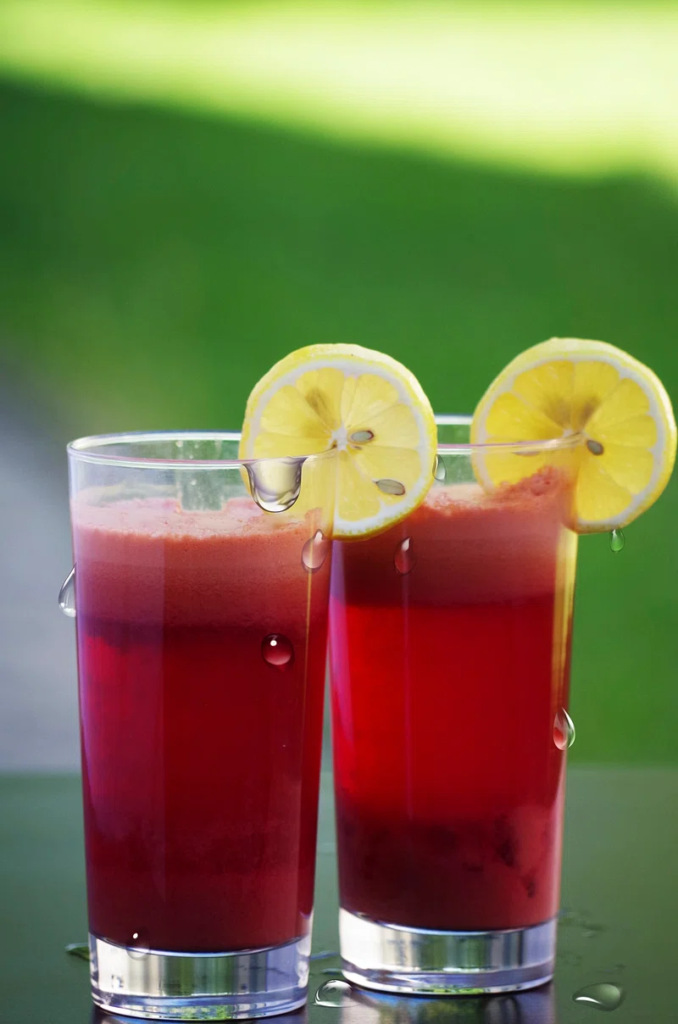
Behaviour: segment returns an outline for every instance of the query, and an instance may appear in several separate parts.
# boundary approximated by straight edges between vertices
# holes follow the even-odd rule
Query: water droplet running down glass
[[[574,724],[568,713],[564,708],[560,708],[555,717],[553,731],[554,742],[558,749],[563,750],[570,748],[574,744],[576,736],[576,732]]]
[[[576,992],[573,996],[573,1000],[579,1004],[586,1005],[599,1010],[612,1011],[618,1008],[623,1001],[625,993],[622,988],[610,983],[599,983],[587,986]]]
[[[274,633],[266,636],[262,641],[261,648],[262,656],[267,663],[281,670],[285,670],[293,665],[294,659],[294,649],[292,643],[284,634]]]
[[[312,573],[319,571],[326,559],[330,549],[330,542],[324,535],[321,530],[317,530],[313,537],[306,541],[302,549],[302,554],[301,558],[303,567],[307,572]]]
[[[625,545],[625,536],[622,530],[614,528],[611,532],[609,541],[611,550],[615,553],[621,552]]]
[[[75,591],[75,568],[72,568],[62,585],[59,592],[58,598],[58,602],[62,612],[68,617],[72,618],[76,617]]]
[[[434,465],[434,478],[440,482],[444,482],[446,478],[446,471],[445,466],[441,459],[437,455]]]
[[[336,1008],[345,1005],[351,1001],[350,995],[351,991],[350,985],[346,981],[338,979],[333,979],[325,982],[317,989],[315,996],[315,1004],[321,1006]]]
[[[128,955],[134,959],[142,959],[148,955],[150,949],[150,945],[146,929],[141,928],[132,933],[128,946]]]
[[[252,495],[257,504],[265,511],[273,513],[288,511],[298,499],[301,489],[303,459],[281,459],[263,459],[246,466],[250,482]]]
[[[409,574],[416,565],[416,558],[413,547],[413,542],[411,538],[406,538],[397,545],[394,557],[394,561],[395,567],[398,573],[403,576]]]

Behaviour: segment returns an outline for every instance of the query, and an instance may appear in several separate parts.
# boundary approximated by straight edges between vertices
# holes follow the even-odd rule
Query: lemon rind
[[[657,438],[654,444],[646,449],[653,455],[654,467],[652,477],[646,486],[633,497],[629,504],[621,513],[601,520],[583,519],[577,516],[575,526],[577,533],[603,532],[628,525],[650,507],[663,492],[671,475],[676,454],[676,428],[670,399],[662,383],[653,371],[634,357],[606,342],[587,340],[554,338],[537,345],[516,356],[496,377],[479,402],[473,417],[471,429],[472,444],[495,443],[486,441],[485,423],[490,410],[500,394],[511,392],[519,375],[554,361],[587,362],[594,360],[612,365],[622,379],[630,379],[640,386],[649,402],[648,413],[657,424]],[[483,486],[489,488],[494,486],[480,459],[476,465]]]

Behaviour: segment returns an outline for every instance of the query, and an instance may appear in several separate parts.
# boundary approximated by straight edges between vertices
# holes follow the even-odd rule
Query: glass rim
[[[438,441],[437,446],[437,451],[446,454],[471,454],[475,452],[484,452],[502,454],[510,454],[513,450],[517,453],[545,453],[576,448],[582,443],[583,435],[577,432],[573,432],[557,438],[500,442],[485,442],[477,443],[456,441],[447,443]],[[470,427],[473,416],[465,414],[435,414],[435,421],[437,426],[463,426]]]
[[[236,458],[214,459],[170,458],[116,454],[100,450],[112,444],[161,443],[181,441],[222,441],[239,442],[241,435],[239,431],[138,431],[85,436],[69,442],[66,447],[69,456],[81,462],[125,468],[222,469],[237,468],[265,461],[285,463],[321,459],[331,455],[334,449],[312,454],[240,459]],[[459,442],[438,442],[437,451],[444,454],[470,454],[474,452],[521,453],[550,452],[575,448],[581,443],[581,434],[574,433],[555,439],[483,443]],[[437,426],[470,426],[473,417],[467,415],[441,414],[435,416]]]
[[[179,431],[137,431],[85,436],[69,442],[66,447],[69,457],[81,462],[123,468],[156,469],[189,469],[218,470],[237,469],[262,462],[274,462],[284,464],[301,463],[326,457],[331,451],[313,454],[241,459],[237,458],[209,459],[185,458],[166,458],[158,456],[138,456],[100,451],[108,445],[118,445],[140,443],[164,443],[182,441],[193,441],[240,442],[241,434],[236,431]]]

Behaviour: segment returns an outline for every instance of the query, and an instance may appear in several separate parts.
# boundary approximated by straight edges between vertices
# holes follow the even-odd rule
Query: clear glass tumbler
[[[334,543],[330,611],[334,759],[339,863],[341,951],[345,976],[362,986],[393,992],[446,994],[514,990],[543,984],[553,973],[559,893],[566,752],[574,734],[567,710],[577,536],[570,530],[574,474],[580,450],[580,439],[506,445],[469,445],[469,420],[446,417],[439,420],[440,443],[434,484],[424,504],[403,522],[370,540]]]
[[[311,932],[333,506],[333,469],[325,456],[239,462],[237,434],[173,434],[90,437],[69,445],[74,571],[62,589],[61,606],[76,613],[92,991],[95,1003],[112,1011],[153,1018],[204,1019],[263,1016],[290,1011],[306,1001]]]

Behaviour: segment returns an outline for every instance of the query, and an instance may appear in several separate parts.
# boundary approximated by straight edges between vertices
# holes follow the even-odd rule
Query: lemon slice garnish
[[[493,381],[474,412],[470,439],[476,443],[505,443],[563,438],[579,435],[575,497],[575,529],[582,533],[609,530],[628,524],[656,501],[668,482],[676,456],[676,425],[669,397],[657,376],[647,367],[617,347],[598,341],[554,338],[520,353]],[[475,465],[482,483],[492,485],[529,476],[550,456],[546,454],[536,459],[487,453]]]
[[[423,501],[433,481],[437,434],[432,407],[414,375],[397,361],[383,354],[353,344],[317,344],[293,352],[272,367],[254,388],[247,402],[239,455],[246,460],[311,455],[335,449],[337,453],[334,535],[339,538],[364,537],[382,530],[407,516]]]

